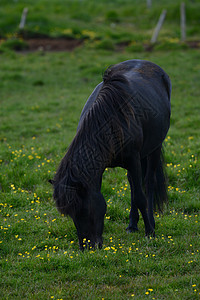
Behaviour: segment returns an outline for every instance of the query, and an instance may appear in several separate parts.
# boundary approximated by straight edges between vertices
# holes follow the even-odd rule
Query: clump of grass
[[[113,51],[115,48],[113,41],[110,39],[104,39],[96,43],[96,48],[99,49]]]
[[[186,43],[182,42],[181,42],[176,38],[172,38],[170,39],[165,39],[154,45],[154,50],[162,51],[179,50],[184,49],[188,49],[188,45]]]
[[[29,46],[28,45],[24,40],[15,38],[13,39],[9,39],[1,42],[0,46],[0,50],[2,51],[5,50],[13,50],[18,51],[27,50]]]
[[[132,42],[131,41],[130,45],[127,46],[126,49],[128,52],[140,52],[144,51],[144,45],[140,42],[134,42],[136,41]]]
[[[120,22],[120,18],[117,12],[113,10],[112,11],[108,11],[106,14],[105,18],[107,22],[118,23]]]

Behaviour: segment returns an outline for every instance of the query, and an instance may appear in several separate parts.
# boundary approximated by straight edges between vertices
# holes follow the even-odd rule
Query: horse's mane
[[[130,125],[130,120],[134,118],[134,113],[131,104],[131,94],[128,81],[121,71],[118,72],[111,67],[104,72],[103,81],[103,85],[96,99],[90,108],[86,113],[78,131],[69,148],[66,154],[62,160],[56,173],[54,179],[54,196],[59,211],[64,214],[70,214],[72,210],[77,209],[81,204],[84,194],[91,185],[91,181],[93,177],[92,171],[94,172],[103,171],[105,168],[117,154],[116,151],[119,151],[119,145],[123,145],[124,134],[123,123]],[[118,145],[116,150],[116,140]]]

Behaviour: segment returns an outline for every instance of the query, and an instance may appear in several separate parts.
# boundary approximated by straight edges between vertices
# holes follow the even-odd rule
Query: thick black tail
[[[156,171],[154,175],[153,184],[154,195],[153,196],[154,200],[153,203],[154,211],[160,212],[161,213],[163,212],[164,204],[168,202],[167,183],[167,178],[166,173],[164,169],[164,156],[162,150],[161,152],[157,158],[157,160],[158,158]],[[141,161],[142,170],[144,189],[147,195],[147,186],[146,186],[148,178],[147,179],[148,166],[147,168],[148,162],[148,157],[143,158]]]

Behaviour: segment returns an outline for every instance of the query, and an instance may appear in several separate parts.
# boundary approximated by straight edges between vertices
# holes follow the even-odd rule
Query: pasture
[[[116,39],[120,39],[124,35],[112,36],[116,32],[114,28],[107,32],[109,26],[106,22],[101,31],[101,14],[94,10],[95,19],[91,15],[91,7],[85,15],[73,16],[73,20],[82,20],[77,24],[81,26],[87,23],[87,16],[91,16],[88,25],[97,18],[99,22],[93,30],[97,35],[107,36],[106,41],[89,39],[81,46],[70,52],[15,52],[3,47],[0,54],[0,243],[0,273],[1,299],[164,299],[200,299],[200,261],[199,257],[200,245],[200,164],[199,160],[200,150],[199,128],[200,122],[200,91],[199,87],[200,69],[200,49],[190,49],[177,42],[177,24],[171,23],[167,33],[174,33],[170,40],[162,39],[161,33],[161,44],[151,52],[141,48],[141,40],[122,49],[117,47]],[[59,214],[52,199],[52,189],[48,181],[52,177],[60,161],[74,137],[80,114],[85,102],[95,87],[102,79],[102,73],[109,65],[133,58],[149,60],[159,65],[169,74],[172,84],[172,108],[171,125],[165,144],[166,171],[169,179],[168,185],[169,201],[163,215],[155,214],[156,228],[156,237],[148,239],[144,238],[144,226],[141,216],[139,223],[139,233],[128,234],[125,230],[129,223],[130,191],[125,170],[119,168],[106,170],[103,179],[102,192],[107,202],[103,249],[80,252],[75,228],[72,220]],[[107,13],[115,9],[112,3],[103,12],[107,19],[113,18],[121,32],[125,32],[124,20],[129,17],[130,1],[126,1],[122,16],[119,8],[116,14]],[[54,22],[54,30],[57,26],[50,7],[50,14],[40,26],[47,32],[49,23]],[[141,30],[142,44],[150,34],[146,24]],[[195,35],[195,20],[188,30]],[[60,7],[56,13],[62,14],[62,1],[59,2]],[[10,23],[8,33],[15,30]],[[9,12],[14,15],[16,11],[9,8]],[[20,12],[22,4],[16,4]],[[98,2],[104,7],[103,0]],[[38,0],[37,7],[40,14],[39,4]],[[168,1],[172,6],[174,1]],[[200,1],[195,1],[198,7]]]

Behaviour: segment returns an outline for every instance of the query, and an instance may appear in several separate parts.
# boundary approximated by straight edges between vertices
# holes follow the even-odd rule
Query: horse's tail
[[[154,188],[154,211],[158,211],[157,210],[162,213],[164,204],[168,202],[167,183],[167,178],[166,173],[164,169],[164,159],[163,152],[162,150],[159,160],[158,165],[156,170]]]

